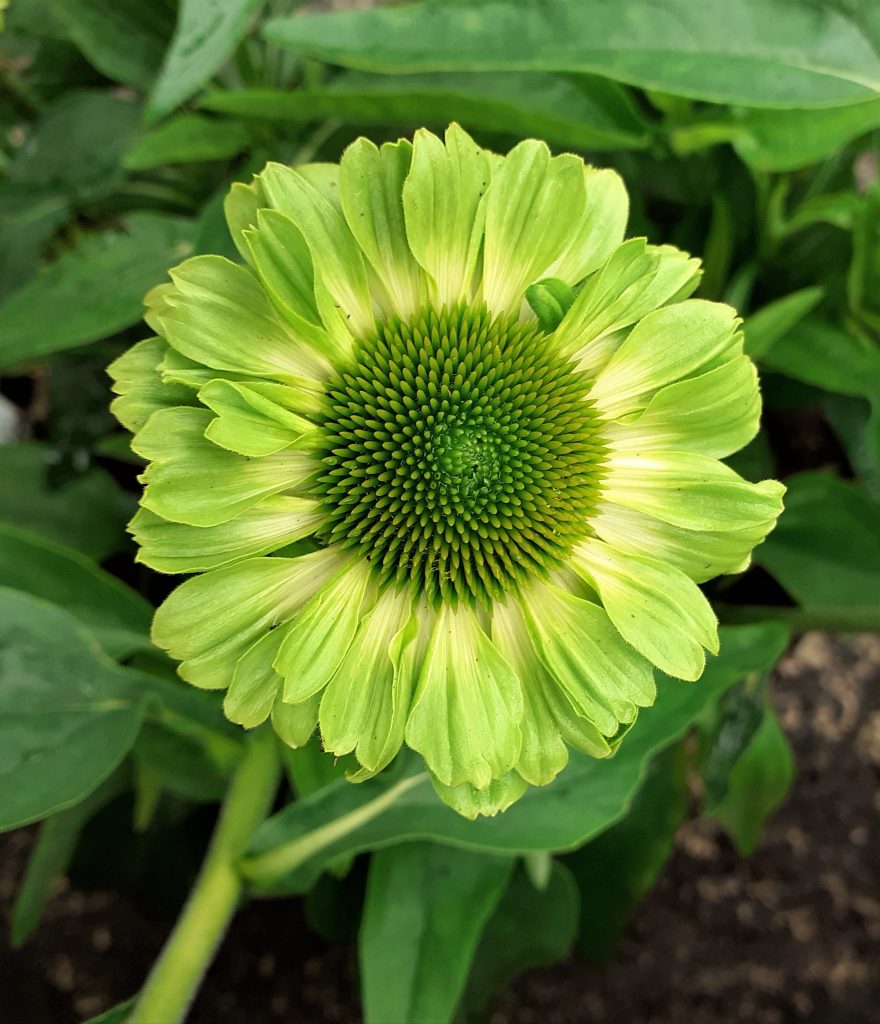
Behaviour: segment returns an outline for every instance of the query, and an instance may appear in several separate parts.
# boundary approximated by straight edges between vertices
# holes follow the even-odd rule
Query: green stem
[[[880,606],[816,607],[810,609],[774,606],[717,604],[715,608],[721,622],[730,624],[751,623],[770,620],[783,622],[798,631],[818,630],[832,632],[865,632],[880,631]]]
[[[243,757],[237,768],[223,804],[218,822],[199,876],[178,921],[136,1002],[127,1024],[177,1024],[184,1019],[195,994],[234,913],[242,891],[242,879],[236,866],[257,827],[267,814],[278,786],[279,768],[274,732],[261,728],[248,737]]]
[[[269,884],[296,869],[316,854],[378,816],[397,801],[403,794],[426,779],[426,773],[420,773],[404,779],[376,798],[339,817],[288,842],[246,859],[240,865],[242,873],[247,879],[265,884]]]

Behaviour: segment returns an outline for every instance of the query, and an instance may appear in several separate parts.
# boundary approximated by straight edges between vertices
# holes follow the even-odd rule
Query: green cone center
[[[586,534],[605,455],[596,415],[586,396],[589,381],[555,351],[551,338],[535,324],[491,317],[483,307],[424,312],[410,321],[384,324],[376,336],[359,344],[351,367],[329,383],[318,486],[325,512],[324,541],[357,547],[383,577],[413,582],[430,601],[499,598],[531,574],[561,563],[575,541]]]

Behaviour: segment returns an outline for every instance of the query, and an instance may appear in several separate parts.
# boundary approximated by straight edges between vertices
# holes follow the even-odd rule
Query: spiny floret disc
[[[552,341],[535,325],[491,317],[484,308],[458,307],[425,311],[408,322],[393,321],[358,346],[352,366],[328,384],[318,487],[326,516],[324,540],[357,547],[385,579],[410,580],[432,601],[499,597],[528,575],[562,562],[574,541],[585,534],[605,456],[595,414],[585,395],[588,381],[552,349]]]

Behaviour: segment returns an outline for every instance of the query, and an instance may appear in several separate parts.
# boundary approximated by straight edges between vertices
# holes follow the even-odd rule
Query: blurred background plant
[[[358,939],[363,1014],[372,1023],[483,1020],[494,993],[527,967],[555,962],[573,947],[594,963],[608,960],[631,909],[659,875],[689,808],[721,822],[742,854],[750,854],[792,779],[792,755],[771,703],[768,680],[794,629],[880,630],[880,8],[862,0],[624,0],[463,0],[322,10],[277,0],[12,0],[0,40],[0,716],[0,828],[43,822],[10,918],[15,946],[31,936],[57,878],[72,867],[126,893],[141,892],[159,914],[176,908],[195,870],[215,813],[248,741],[222,718],[217,700],[177,684],[173,666],[148,641],[151,610],[169,589],[167,581],[135,563],[124,525],[135,507],[137,460],[109,413],[108,362],[141,336],[142,295],[192,253],[235,254],[222,217],[222,199],[232,181],[246,180],[267,161],[334,160],[361,133],[378,142],[456,121],[499,152],[530,136],[621,171],[633,200],[629,233],[675,244],[704,259],[700,296],[732,302],[746,319],[746,349],[759,364],[766,407],[761,434],[733,463],[749,479],[780,475],[789,487],[785,514],[748,572],[710,587],[723,627],[722,651],[697,687],[668,680],[613,762],[575,758],[561,778],[496,819],[467,823],[442,806],[405,757],[372,783],[352,787],[315,744],[283,755],[286,782],[272,815],[257,831],[239,868],[250,893],[303,898],[311,930],[330,939]],[[126,1019],[126,1005],[101,1021]]]

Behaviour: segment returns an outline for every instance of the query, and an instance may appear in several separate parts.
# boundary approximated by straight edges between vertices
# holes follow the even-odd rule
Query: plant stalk
[[[246,741],[245,751],[232,779],[204,863],[182,913],[138,997],[127,1024],[178,1024],[184,1019],[235,911],[244,885],[236,865],[257,827],[269,811],[279,780],[279,763],[274,732],[263,727],[251,734]]]

